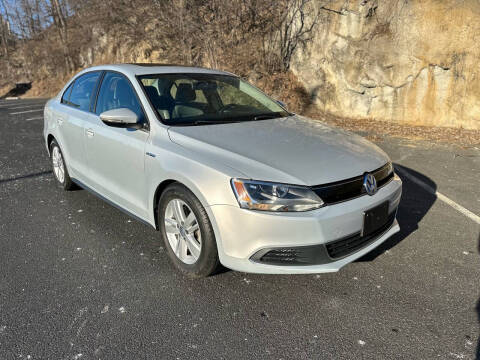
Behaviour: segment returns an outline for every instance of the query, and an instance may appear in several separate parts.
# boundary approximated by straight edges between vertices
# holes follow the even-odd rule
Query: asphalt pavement
[[[377,143],[391,156],[404,182],[404,193],[398,215],[402,230],[380,248],[333,274],[305,275],[255,275],[226,270],[207,279],[193,280],[186,278],[174,270],[155,230],[131,218],[83,190],[64,192],[55,185],[48,156],[43,143],[42,99],[0,101],[0,359],[394,359],[480,359],[479,329],[480,315],[480,224],[474,220],[480,215],[480,148],[387,138]]]

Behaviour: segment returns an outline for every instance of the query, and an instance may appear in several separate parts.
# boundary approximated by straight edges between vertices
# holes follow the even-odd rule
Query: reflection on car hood
[[[200,126],[170,127],[168,131],[172,141],[180,145],[231,167],[252,179],[309,185],[315,185],[333,182],[357,176],[380,167],[388,161],[388,156],[375,145],[359,136],[304,117],[295,115],[288,117],[269,120]]]

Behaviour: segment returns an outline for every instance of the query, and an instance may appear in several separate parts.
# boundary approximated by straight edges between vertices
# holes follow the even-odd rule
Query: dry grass
[[[10,85],[6,85],[4,86],[0,86],[0,96],[4,96],[3,95],[8,93],[11,90],[12,86]]]
[[[66,81],[62,81],[61,79],[51,78],[52,79],[34,81],[32,84],[32,88],[20,97],[25,98],[47,98],[55,96],[61,88],[62,88]]]
[[[321,112],[317,110],[311,110],[305,114],[312,118],[321,120],[329,124],[343,128],[347,130],[368,133],[367,137],[371,140],[380,140],[385,136],[397,137],[414,140],[423,140],[455,144],[462,147],[470,147],[476,145],[480,145],[480,130],[469,130],[460,128],[440,127],[411,125],[368,119],[356,119],[344,118]]]
[[[255,79],[249,79],[257,86],[272,97],[285,103],[290,111],[301,113],[311,106],[310,101],[310,97],[306,89],[299,81],[293,73],[289,72],[278,72],[271,75],[266,75],[258,77]]]

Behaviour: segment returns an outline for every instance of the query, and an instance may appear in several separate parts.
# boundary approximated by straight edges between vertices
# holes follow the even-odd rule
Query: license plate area
[[[361,235],[364,236],[370,235],[387,223],[388,219],[389,202],[387,201],[379,205],[364,212],[364,217],[362,233]]]

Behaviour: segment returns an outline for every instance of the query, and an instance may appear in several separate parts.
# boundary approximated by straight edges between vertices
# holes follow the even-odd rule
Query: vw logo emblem
[[[375,177],[371,174],[367,173],[369,174],[365,174],[363,182],[363,185],[368,195],[372,196],[373,195],[377,192],[377,183]]]

